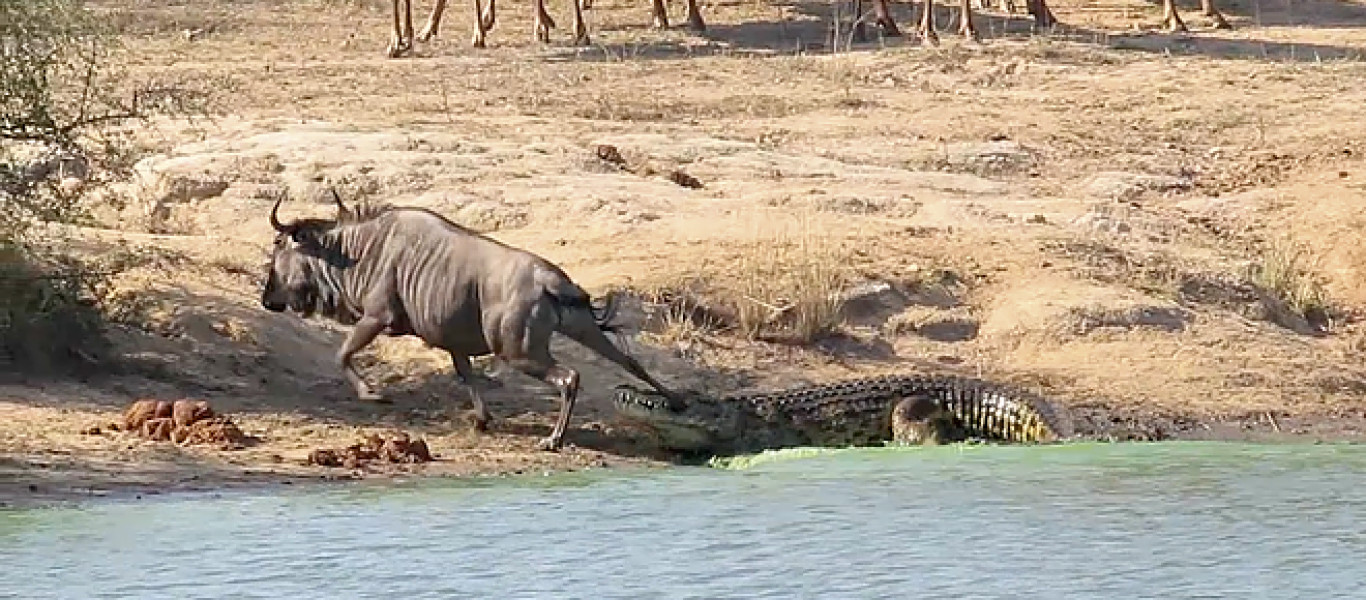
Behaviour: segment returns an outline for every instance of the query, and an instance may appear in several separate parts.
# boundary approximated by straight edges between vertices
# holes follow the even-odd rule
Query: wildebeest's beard
[[[291,310],[306,318],[311,316],[320,308],[319,303],[320,294],[310,285],[306,285],[301,287],[294,287],[288,290],[288,302]]]
[[[320,289],[310,261],[295,250],[285,247],[286,242],[277,240],[277,249],[272,258],[266,284],[262,293],[262,304],[266,309],[276,312],[283,312],[286,308],[306,318],[323,309],[321,300],[324,295]]]
[[[315,315],[333,319],[344,325],[353,325],[360,319],[356,309],[347,302],[340,281],[340,269],[332,266],[332,256],[321,257],[303,253],[297,253],[280,262],[285,265],[283,280],[288,282],[284,287],[285,300],[290,310],[306,318]]]

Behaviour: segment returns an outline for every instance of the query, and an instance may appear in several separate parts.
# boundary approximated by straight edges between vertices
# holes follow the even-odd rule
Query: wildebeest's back
[[[460,227],[431,212],[419,209],[398,209],[383,217],[391,219],[381,256],[392,278],[395,298],[415,332],[433,346],[476,356],[489,351],[487,337],[498,328],[502,319],[526,316],[523,311],[509,311],[505,307],[540,301],[545,290],[555,294],[584,294],[559,268],[532,253],[509,246]]]

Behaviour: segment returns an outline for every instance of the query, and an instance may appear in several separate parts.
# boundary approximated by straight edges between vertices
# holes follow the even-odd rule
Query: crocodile
[[[862,378],[760,393],[740,393],[714,397],[690,392],[682,409],[671,408],[665,397],[627,384],[616,386],[614,403],[618,416],[651,432],[662,448],[679,452],[725,456],[756,453],[764,450],[803,446],[834,447],[882,445],[888,442],[903,444],[934,444],[977,439],[1002,442],[1045,443],[1063,440],[1071,432],[1061,413],[1048,401],[1038,395],[976,379],[948,375],[904,374]]]

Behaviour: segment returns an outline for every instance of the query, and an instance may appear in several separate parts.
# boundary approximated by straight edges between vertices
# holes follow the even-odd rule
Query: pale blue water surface
[[[149,598],[1109,598],[1366,599],[1366,446],[1261,444],[1185,443],[852,450],[765,456],[734,469],[684,468],[655,471],[607,471],[540,478],[449,480],[404,486],[312,487],[92,502],[78,507],[0,511],[0,594],[22,599]]]

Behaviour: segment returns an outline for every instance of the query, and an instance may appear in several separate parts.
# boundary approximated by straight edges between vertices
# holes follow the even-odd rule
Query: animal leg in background
[[[474,428],[478,431],[486,431],[491,420],[491,416],[482,397],[481,389],[485,383],[485,377],[475,373],[469,357],[452,353],[451,357],[458,381],[468,390],[473,408],[475,421]]]
[[[550,29],[556,28],[556,24],[545,9],[544,0],[534,0],[534,20],[533,35],[535,40],[544,43],[548,43]]]
[[[664,0],[652,0],[652,23],[655,28],[663,30],[669,28],[669,23],[667,9]]]
[[[475,27],[475,31],[471,43],[473,47],[480,48],[484,48],[486,43],[486,35],[493,27],[496,19],[495,6],[495,0],[490,0],[486,8],[481,6],[481,0],[473,0],[473,15]]]
[[[393,27],[391,39],[387,52],[388,58],[395,58],[406,54],[412,50],[413,32],[411,10],[411,0],[392,0],[393,18]]]
[[[448,0],[436,0],[427,22],[417,36],[417,41],[426,42],[438,35],[440,27],[440,23]]]
[[[336,359],[344,375],[355,391],[359,399],[363,401],[382,402],[384,398],[379,394],[373,392],[353,364],[353,358],[356,353],[370,344],[388,325],[381,320],[372,316],[367,315],[362,317],[355,325],[339,350]]]

